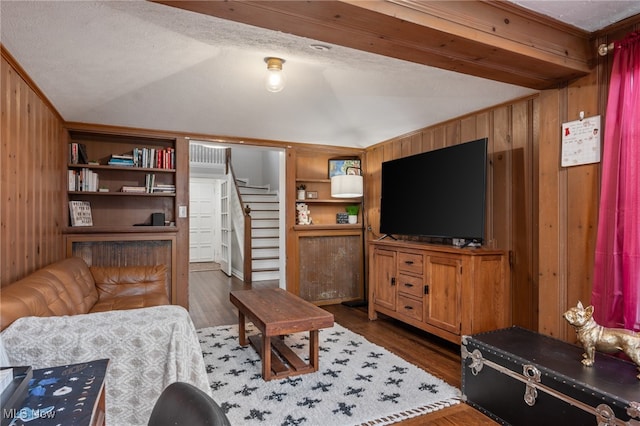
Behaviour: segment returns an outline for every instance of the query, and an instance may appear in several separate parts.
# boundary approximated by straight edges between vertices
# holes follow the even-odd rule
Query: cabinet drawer
[[[412,276],[403,274],[399,274],[398,279],[398,291],[404,293],[415,296],[420,297],[423,295],[423,278],[421,277]]]
[[[423,321],[423,305],[422,300],[418,300],[411,298],[398,294],[397,312],[403,315],[410,317],[419,321]]]
[[[410,272],[418,274],[423,274],[423,256],[420,254],[407,253],[403,252],[398,252],[398,270],[403,271]]]

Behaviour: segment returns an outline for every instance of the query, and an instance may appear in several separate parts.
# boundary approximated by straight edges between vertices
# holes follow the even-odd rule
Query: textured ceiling
[[[365,147],[426,126],[536,92],[530,89],[450,72],[324,43],[326,50],[313,49],[315,41],[219,19],[144,1],[4,1],[0,2],[0,40],[68,122],[73,121],[214,135],[357,147]],[[263,86],[266,56],[285,57],[286,88],[280,93],[268,93]],[[567,4],[580,3],[592,8],[603,3],[639,6],[640,2],[524,2],[520,2],[525,8],[549,3],[543,12],[554,16],[567,9]],[[608,25],[602,17],[595,23],[595,12],[587,15],[590,19],[566,22],[591,30],[587,25]],[[551,3],[566,3],[560,10],[551,8]]]
[[[636,0],[631,1],[617,0],[567,0],[563,1],[541,0],[510,0],[514,3],[542,14],[553,18],[589,32],[593,32],[608,26],[629,17],[640,13],[640,1]]]

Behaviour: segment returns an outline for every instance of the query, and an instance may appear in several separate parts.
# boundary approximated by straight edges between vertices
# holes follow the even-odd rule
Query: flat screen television
[[[458,239],[481,244],[484,238],[485,220],[487,157],[487,138],[476,140],[406,157],[388,161],[382,163],[382,172],[380,233],[392,236],[397,235],[431,237],[445,239]]]

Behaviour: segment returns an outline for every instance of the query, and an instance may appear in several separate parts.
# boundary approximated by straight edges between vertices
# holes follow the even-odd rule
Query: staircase
[[[252,281],[278,280],[280,276],[280,263],[279,252],[280,248],[279,233],[279,197],[277,192],[272,192],[268,187],[252,186],[238,179],[238,188],[242,198],[243,206],[249,206],[251,210],[252,226],[251,232],[252,248]]]

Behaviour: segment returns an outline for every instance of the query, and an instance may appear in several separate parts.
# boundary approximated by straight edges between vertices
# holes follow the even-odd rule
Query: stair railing
[[[241,254],[243,262],[243,281],[250,285],[252,281],[252,237],[251,232],[252,226],[251,209],[247,203],[243,209],[242,195],[239,190],[231,162],[231,150],[227,150],[227,172],[231,177],[235,191],[232,191],[234,195],[231,199],[232,206],[230,207],[232,214],[232,219],[234,224],[234,228],[237,230],[236,235],[237,242],[242,249]]]
[[[251,236],[252,224],[251,209],[247,203],[244,210],[244,227],[245,231],[244,236],[244,273],[243,275],[245,283],[250,284],[252,283],[252,272],[253,268],[252,259],[252,234]]]

